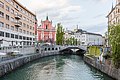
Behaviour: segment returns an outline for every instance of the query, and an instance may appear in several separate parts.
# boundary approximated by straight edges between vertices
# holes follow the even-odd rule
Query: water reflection
[[[29,63],[15,71],[14,71],[11,73],[1,78],[0,79],[1,80],[113,80],[113,79],[102,73],[90,66],[86,65],[81,57],[74,55],[69,55],[63,56],[59,55],[57,56],[53,56],[42,58],[33,62]]]

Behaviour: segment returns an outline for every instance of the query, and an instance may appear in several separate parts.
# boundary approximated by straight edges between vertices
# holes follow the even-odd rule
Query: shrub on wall
[[[109,26],[109,41],[112,51],[112,59],[114,64],[116,68],[120,68],[120,25],[115,25],[117,26]]]

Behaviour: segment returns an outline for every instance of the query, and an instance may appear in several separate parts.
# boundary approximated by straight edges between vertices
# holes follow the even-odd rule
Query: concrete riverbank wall
[[[90,65],[94,67],[104,73],[117,80],[120,80],[120,69],[117,69],[113,67],[108,66],[110,65],[101,64],[90,57],[86,56],[84,56],[84,61]]]
[[[31,61],[38,59],[42,57],[53,55],[56,55],[60,53],[57,51],[48,51],[50,52],[45,52],[36,54],[26,55],[13,59],[5,61],[2,61],[0,64],[0,76],[6,75],[5,74],[10,72],[23,65]]]

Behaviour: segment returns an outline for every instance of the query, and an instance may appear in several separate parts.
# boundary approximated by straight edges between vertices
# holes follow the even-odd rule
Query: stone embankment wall
[[[37,54],[26,55],[24,56],[13,59],[5,61],[0,62],[0,76],[6,75],[5,74],[10,72],[23,65],[31,61],[38,59],[42,57],[53,55],[56,55],[60,53],[57,51],[48,51],[50,52],[45,52]]]
[[[108,66],[110,65],[101,64],[90,57],[86,56],[84,56],[84,61],[90,65],[94,67],[104,73],[117,80],[120,80],[120,69],[118,69]]]

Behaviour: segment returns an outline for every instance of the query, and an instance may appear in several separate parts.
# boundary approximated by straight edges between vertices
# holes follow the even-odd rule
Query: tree
[[[78,45],[78,42],[76,38],[75,41],[75,45]]]
[[[116,68],[120,68],[120,25],[115,25],[117,26],[109,26],[109,42],[111,45],[110,44],[112,51],[112,56],[113,62]]]
[[[57,27],[56,40],[56,44],[59,45],[63,45],[64,41],[64,37],[63,34],[64,36],[64,31],[62,26],[59,22],[57,25]]]

